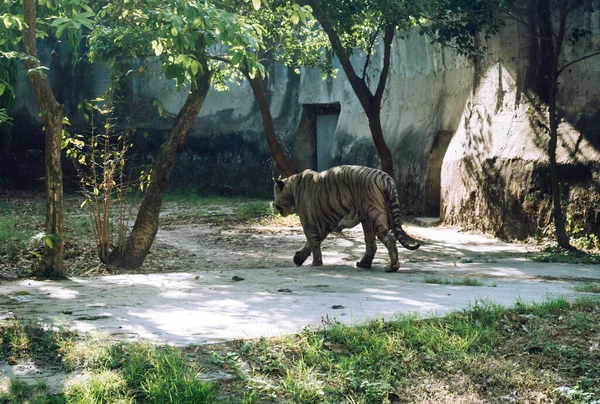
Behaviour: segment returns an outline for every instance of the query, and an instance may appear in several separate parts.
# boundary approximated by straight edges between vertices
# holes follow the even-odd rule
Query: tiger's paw
[[[298,253],[297,252],[294,256],[293,260],[295,264],[295,265],[300,266],[305,262],[308,257],[309,256],[304,256]]]
[[[358,261],[357,263],[356,261],[356,266],[362,268],[371,268],[372,264],[373,263],[369,262]]]
[[[385,272],[391,273],[392,272],[397,272],[399,270],[399,266],[398,264],[392,265],[390,264],[385,267]]]
[[[322,260],[313,260],[312,262],[312,266],[322,266],[323,264]]]

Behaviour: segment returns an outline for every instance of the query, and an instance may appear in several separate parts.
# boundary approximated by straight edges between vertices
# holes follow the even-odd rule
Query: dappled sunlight
[[[73,327],[82,333],[97,330],[124,339],[140,338],[180,345],[273,335],[296,332],[308,325],[318,326],[325,317],[349,324],[381,316],[388,317],[404,313],[416,313],[420,316],[449,312],[489,297],[500,303],[512,304],[518,297],[544,298],[549,294],[575,294],[566,286],[537,281],[525,277],[542,266],[515,260],[508,264],[462,264],[456,267],[445,262],[433,262],[421,269],[418,263],[406,264],[399,273],[390,273],[339,265],[316,268],[309,266],[272,269],[217,271],[212,272],[109,276],[51,282],[16,283],[8,287],[36,296],[32,300],[9,305],[10,309],[19,319],[52,322]],[[483,287],[452,286],[423,283],[430,270],[450,276],[451,270],[457,275],[471,271],[495,273],[495,278],[507,281],[496,281],[492,288],[485,278]],[[63,298],[63,291],[76,291],[70,299]],[[5,298],[1,304],[10,304]]]
[[[317,326],[333,320],[349,324],[380,317],[389,318],[400,314],[415,313],[423,317],[441,314],[468,306],[476,301],[488,298],[503,304],[512,304],[518,298],[542,299],[549,295],[572,295],[577,293],[569,288],[568,282],[548,281],[550,276],[600,278],[597,268],[573,265],[567,266],[538,264],[523,258],[533,247],[502,242],[482,235],[458,232],[454,229],[407,226],[407,232],[422,242],[420,250],[412,251],[399,247],[401,269],[395,273],[383,272],[389,259],[387,250],[379,242],[372,269],[357,268],[354,263],[364,255],[365,247],[361,225],[340,234],[332,234],[322,244],[324,267],[311,267],[311,256],[301,267],[293,266],[293,256],[306,239],[301,234],[253,235],[233,231],[204,237],[207,228],[187,228],[168,241],[188,255],[176,265],[189,272],[142,274],[125,274],[97,277],[84,277],[61,281],[19,281],[5,285],[0,296],[2,314],[26,320],[41,321],[73,327],[80,333],[96,330],[127,340],[142,338],[152,341],[183,345],[297,332],[306,326]],[[469,277],[479,280],[481,286],[456,286],[425,283],[431,276],[458,279]]]
[[[398,295],[398,293],[399,292],[382,289],[381,289],[366,288],[362,290],[366,293],[376,294],[387,295]]]
[[[78,291],[66,288],[55,286],[47,286],[42,288],[41,286],[40,291],[47,293],[50,297],[60,299],[73,299],[77,297],[80,293]]]

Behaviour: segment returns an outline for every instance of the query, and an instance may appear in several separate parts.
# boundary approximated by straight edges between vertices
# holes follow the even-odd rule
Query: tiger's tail
[[[408,243],[411,238],[402,228],[402,222],[400,212],[399,199],[395,185],[393,180],[389,176],[388,180],[389,180],[387,188],[386,196],[388,204],[388,207],[391,218],[391,226],[393,234],[399,243],[405,248],[409,250],[415,250],[421,247],[419,243],[412,244]]]

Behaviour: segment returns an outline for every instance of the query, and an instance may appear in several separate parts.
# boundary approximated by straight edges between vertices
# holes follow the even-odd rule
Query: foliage
[[[480,41],[488,39],[497,34],[504,22],[501,18],[501,13],[506,7],[504,0],[430,0],[422,3],[420,18],[416,20],[419,26],[419,34],[429,36],[433,41],[452,48],[459,54],[467,57],[472,60],[482,59],[487,48]]]
[[[275,0],[258,8],[248,7],[247,2],[240,1],[234,2],[222,2],[224,8],[231,10],[236,10],[254,22],[260,24],[262,34],[263,48],[259,50],[259,59],[263,60],[269,57],[293,69],[298,74],[300,67],[315,67],[320,69],[326,77],[335,74],[328,51],[330,47],[329,41],[323,31],[318,29],[318,23],[312,14],[309,7],[299,5],[291,0]],[[232,64],[238,69],[245,68],[244,64],[232,60]]]
[[[467,277],[468,278],[457,280],[444,279],[432,277],[430,278],[426,278],[424,282],[430,284],[452,285],[453,286],[483,286],[483,283],[479,280]]]
[[[573,288],[575,290],[579,292],[592,293],[600,293],[600,283],[596,282],[592,282],[590,283],[583,283]]]
[[[66,151],[66,155],[74,164],[77,170],[80,187],[84,197],[81,207],[87,207],[91,224],[98,248],[98,255],[103,263],[109,263],[113,254],[121,254],[123,250],[115,251],[116,247],[123,248],[128,231],[131,211],[127,203],[127,196],[138,188],[142,190],[149,180],[148,175],[136,181],[131,180],[131,169],[126,163],[127,152],[133,145],[128,138],[128,133],[113,133],[116,129],[113,115],[114,107],[102,97],[80,104],[85,118],[90,122],[92,132],[88,135],[63,136],[63,147]],[[104,133],[97,133],[96,120],[101,120]],[[116,220],[112,209],[116,200],[117,206]]]
[[[538,262],[576,263],[587,264],[600,264],[600,254],[573,249],[563,248],[559,246],[551,246],[545,248],[538,254],[531,258]]]
[[[262,48],[261,39],[262,30],[259,25],[243,17],[222,9],[207,1],[195,2],[177,1],[166,4],[153,0],[145,0],[124,4],[107,4],[99,13],[100,23],[92,35],[94,39],[90,41],[92,60],[114,60],[115,58],[156,55],[160,59],[165,76],[169,80],[174,80],[180,90],[188,83],[195,85],[196,74],[209,74],[203,71],[202,62],[210,60],[210,54],[226,55],[235,61],[247,60],[252,72],[263,68],[257,61],[253,51]],[[213,74],[224,66],[215,61],[209,68]],[[220,74],[215,77],[226,80],[228,74]]]
[[[5,123],[10,123],[12,119],[8,114],[7,110],[3,108],[0,108],[0,124]]]
[[[90,6],[90,0],[42,0],[37,3],[37,14],[36,35],[37,39],[54,38],[57,42],[64,37],[69,46],[73,61],[77,61],[79,57],[79,50],[85,31],[93,29],[93,19],[95,13]],[[0,50],[17,50],[22,39],[22,32],[25,24],[22,13],[22,9],[18,1],[8,0],[0,3],[0,34]]]

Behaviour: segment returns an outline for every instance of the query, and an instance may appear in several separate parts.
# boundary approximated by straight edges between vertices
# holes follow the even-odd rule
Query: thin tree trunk
[[[395,174],[393,159],[392,155],[385,142],[380,118],[379,109],[375,112],[367,114],[371,134],[380,159],[382,170],[390,175],[395,181],[394,172]]]
[[[536,94],[545,102],[549,104],[553,83],[552,70],[552,66],[555,61],[555,55],[558,53],[556,47],[563,45],[555,41],[552,20],[552,14],[551,5],[548,0],[538,0],[535,9],[539,32],[540,43],[540,62],[538,66],[538,74]]]
[[[559,60],[565,35],[566,19],[566,7],[565,0],[559,0],[559,22],[558,33],[556,37],[556,42],[553,47],[550,70],[549,113],[550,136],[549,147],[549,156],[552,194],[554,213],[554,218],[557,241],[559,245],[564,248],[571,248],[566,232],[564,215],[562,209],[560,183],[556,158],[559,119],[558,114],[556,100],[558,92],[558,72]]]
[[[46,232],[60,237],[60,243],[54,243],[53,248],[45,247],[44,260],[41,276],[51,278],[65,278],[64,255],[63,208],[63,178],[61,162],[61,142],[64,113],[64,106],[58,103],[55,99],[47,79],[41,71],[30,71],[40,67],[36,49],[36,17],[35,2],[31,0],[23,0],[24,21],[27,25],[23,33],[23,52],[29,56],[24,63],[38,103],[38,108],[43,118],[45,129],[46,146],[45,153],[46,215]]]
[[[276,135],[273,120],[268,103],[262,85],[262,74],[257,70],[256,74],[252,79],[246,70],[245,75],[250,84],[259,108],[270,153],[282,177],[286,178],[292,175],[296,174],[296,169],[285,154]]]
[[[129,269],[135,269],[141,266],[147,255],[158,231],[160,209],[166,188],[180,149],[184,145],[185,139],[192,127],[202,106],[210,87],[211,77],[207,64],[204,60],[203,67],[203,73],[199,73],[196,78],[196,84],[189,95],[184,105],[176,118],[175,123],[166,142],[162,145],[151,170],[151,180],[147,188],[133,228],[126,245],[122,259],[116,256],[113,263],[118,266]]]
[[[330,19],[318,0],[301,0],[302,4],[311,6],[314,14],[323,29],[328,36],[333,50],[338,58],[347,77],[368,119],[372,137],[381,162],[382,170],[395,179],[395,173],[392,155],[385,141],[381,125],[380,112],[382,104],[382,98],[388,76],[390,63],[391,45],[395,32],[395,27],[391,24],[385,27],[384,40],[384,59],[376,92],[373,94],[364,78],[359,77],[351,63],[350,56],[344,48],[338,35]]]

